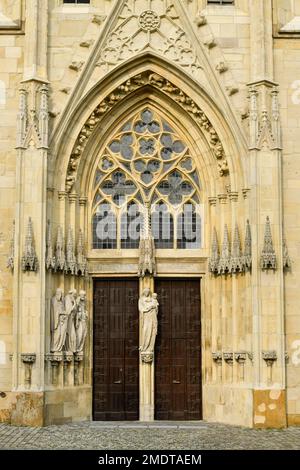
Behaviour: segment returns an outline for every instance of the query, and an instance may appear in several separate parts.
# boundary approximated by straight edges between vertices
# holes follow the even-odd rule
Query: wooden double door
[[[94,285],[94,345],[93,368],[93,420],[137,420],[139,416],[139,316],[138,308],[139,284],[138,279],[115,279],[113,280],[95,280]],[[197,420],[202,418],[201,393],[201,360],[200,283],[199,279],[178,280],[174,279],[156,279],[155,286],[159,301],[158,332],[155,353],[155,420]]]

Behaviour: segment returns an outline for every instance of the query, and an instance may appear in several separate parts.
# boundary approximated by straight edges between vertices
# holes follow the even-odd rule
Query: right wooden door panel
[[[157,279],[155,288],[159,301],[158,332],[155,353],[155,419],[162,420],[197,420],[202,419],[201,349],[200,285],[200,279],[181,280],[171,279]]]

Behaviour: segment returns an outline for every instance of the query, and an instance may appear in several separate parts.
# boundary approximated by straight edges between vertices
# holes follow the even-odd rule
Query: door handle
[[[119,381],[115,381],[112,383],[117,384],[121,384],[122,383],[121,380],[117,380]]]
[[[180,384],[181,382],[177,380],[173,380],[173,384]]]

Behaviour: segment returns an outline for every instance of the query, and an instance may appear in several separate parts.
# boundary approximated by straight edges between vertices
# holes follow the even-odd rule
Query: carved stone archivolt
[[[81,157],[89,139],[93,132],[99,124],[102,118],[118,103],[131,93],[147,85],[152,86],[168,96],[184,109],[193,119],[201,129],[215,157],[218,161],[218,169],[220,176],[224,176],[228,174],[229,170],[223,146],[216,130],[209,119],[201,108],[185,93],[176,86],[158,74],[148,71],[125,81],[124,83],[120,85],[100,103],[86,121],[81,130],[74,146],[69,161],[66,179],[66,191],[70,193],[77,179],[77,173]]]
[[[51,353],[60,353],[62,352],[70,354],[83,354],[88,328],[88,315],[86,303],[86,292],[81,289],[78,296],[76,289],[71,289],[65,297],[61,288],[58,288],[51,300],[50,325],[51,339]]]
[[[217,232],[214,227],[213,232],[211,250],[211,254],[208,265],[209,272],[216,275],[236,274],[251,270],[252,264],[252,247],[251,230],[249,221],[247,220],[245,235],[244,251],[242,251],[238,225],[236,223],[233,235],[232,245],[230,245],[228,228],[225,224],[223,241],[221,253],[219,248]]]
[[[140,314],[141,330],[140,350],[140,354],[142,362],[151,363],[154,357],[154,349],[157,332],[158,323],[157,319],[158,311],[159,304],[157,298],[157,294],[153,293],[152,295],[149,288],[145,288],[139,300],[139,304],[138,305]]]

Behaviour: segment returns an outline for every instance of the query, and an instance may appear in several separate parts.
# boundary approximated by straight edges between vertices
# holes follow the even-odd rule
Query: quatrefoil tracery
[[[177,206],[191,199],[198,200],[197,193],[199,189],[199,180],[193,159],[191,157],[187,146],[169,124],[155,112],[147,107],[123,125],[107,145],[106,149],[99,162],[94,181],[95,193],[94,200],[96,205],[103,199],[109,198],[113,204],[119,207],[126,201],[138,196],[142,203],[153,200],[157,197],[164,199],[167,204]]]

